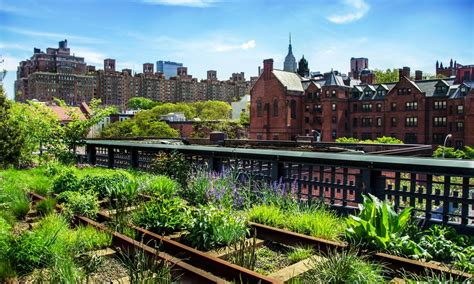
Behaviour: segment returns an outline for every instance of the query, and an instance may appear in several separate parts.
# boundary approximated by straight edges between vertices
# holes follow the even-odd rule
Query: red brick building
[[[458,147],[465,145],[474,145],[474,81],[465,81],[460,84],[455,84],[460,78],[425,80],[410,80],[409,68],[400,69],[400,81],[384,84],[361,84],[360,81],[344,78],[334,71],[324,74],[324,78],[314,79],[302,78],[296,73],[273,69],[273,59],[266,59],[264,63],[264,71],[251,89],[250,138],[268,140],[291,140],[300,135],[312,135],[313,130],[321,133],[321,141],[333,141],[339,137],[352,137],[364,139],[372,139],[383,136],[391,136],[402,140],[406,143],[441,144],[449,132],[454,136],[448,143]]]

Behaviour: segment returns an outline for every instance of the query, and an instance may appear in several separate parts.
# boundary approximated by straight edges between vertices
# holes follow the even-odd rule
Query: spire
[[[291,54],[292,54],[292,50],[291,37],[291,31],[289,34],[289,44],[288,53]]]
[[[453,66],[453,61],[451,57],[450,64],[450,68],[454,67]]]
[[[289,33],[289,40],[288,53],[285,58],[283,71],[294,72],[298,71],[297,70],[297,65],[296,60],[292,52],[291,35],[291,33]]]

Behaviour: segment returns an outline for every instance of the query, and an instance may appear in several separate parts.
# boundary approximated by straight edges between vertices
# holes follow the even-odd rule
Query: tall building
[[[81,102],[88,102],[95,96],[95,77],[88,74],[89,68],[84,61],[84,58],[72,55],[68,46],[67,40],[59,42],[58,48],[47,48],[46,53],[37,48],[34,48],[32,58],[20,62],[17,71],[17,79],[15,82],[15,100],[23,102],[29,100],[36,99],[42,101],[51,101],[55,98],[63,99],[68,105],[80,105]]]
[[[184,64],[175,62],[167,61],[161,61],[161,60],[156,62],[157,70],[157,72],[162,72],[160,73],[164,74],[165,78],[168,79],[172,77],[177,76],[177,73],[178,67],[183,67],[183,65]]]
[[[474,81],[464,79],[463,74],[447,79],[421,80],[413,81],[410,77],[410,68],[399,69],[399,81],[382,84],[360,83],[360,81],[349,78],[345,79],[335,71],[325,73],[322,78],[314,79],[301,78],[296,73],[273,69],[273,59],[265,59],[264,64],[264,73],[251,88],[250,139],[277,140],[294,140],[297,136],[310,135],[315,131],[321,134],[321,141],[333,141],[339,137],[351,137],[363,139],[373,139],[383,136],[398,138],[406,143],[416,143],[440,145],[449,133],[453,138],[447,144],[458,147],[474,144]],[[423,76],[418,71],[418,77]]]
[[[356,58],[352,57],[350,60],[350,70],[349,77],[356,79],[359,79],[361,71],[369,68],[368,63],[368,58],[360,57],[361,58]]]
[[[441,63],[437,61],[436,64],[436,74],[437,76],[448,77],[448,78],[454,76],[461,79],[463,81],[474,81],[474,65],[463,65],[456,62],[451,59],[449,65],[449,66],[444,67],[442,61]],[[461,81],[457,81],[458,84]]]
[[[297,73],[302,77],[309,77],[310,71],[308,65],[308,61],[304,58],[304,54],[298,63],[298,68]]]
[[[291,33],[289,37],[289,42],[288,53],[285,58],[283,70],[289,72],[296,72],[297,70],[297,65],[296,60],[292,52],[291,35]]]

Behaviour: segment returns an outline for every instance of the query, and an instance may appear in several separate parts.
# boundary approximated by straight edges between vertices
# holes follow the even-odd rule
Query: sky
[[[246,78],[257,75],[258,68],[266,58],[274,58],[274,68],[281,69],[288,50],[288,37],[291,32],[294,55],[298,61],[303,55],[308,60],[310,71],[328,72],[332,69],[345,73],[349,72],[350,57],[368,57],[370,69],[400,68],[408,65],[413,72],[418,69],[434,75],[436,59],[447,65],[451,58],[462,64],[474,64],[474,0],[297,0],[57,0],[0,0],[0,57],[3,61],[0,68],[8,71],[3,83],[9,97],[13,98],[13,88],[18,63],[31,57],[34,47],[44,50],[48,47],[57,47],[59,40],[67,39],[72,54],[84,57],[87,63],[101,69],[105,58],[117,59],[117,69],[129,68],[141,73],[143,63],[164,60],[181,62],[188,67],[188,73],[199,79],[206,78],[206,70],[217,70],[218,79],[227,80],[233,72],[245,72]]]

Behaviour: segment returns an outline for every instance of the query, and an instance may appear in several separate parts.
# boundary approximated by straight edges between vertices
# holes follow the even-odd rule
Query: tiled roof
[[[81,120],[85,120],[85,116],[84,114],[80,109],[79,107],[71,107],[65,108],[60,106],[54,105],[49,105],[48,108],[49,108],[58,116],[59,120],[63,122],[67,122],[72,121],[72,119],[70,115],[69,116],[70,111],[77,114]]]
[[[332,71],[331,71],[325,81],[324,86],[346,86],[343,80],[342,76],[337,75]]]
[[[303,86],[301,81],[301,77],[297,74],[296,73],[290,72],[275,69],[274,68],[273,73],[280,82],[290,91],[304,92]]]

